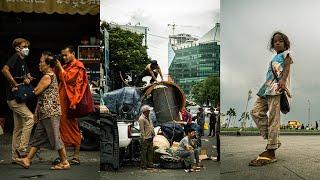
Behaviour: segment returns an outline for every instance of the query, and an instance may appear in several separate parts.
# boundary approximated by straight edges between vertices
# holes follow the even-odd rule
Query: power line
[[[154,36],[159,38],[168,39],[170,39],[168,37],[156,35],[148,33],[148,35]]]

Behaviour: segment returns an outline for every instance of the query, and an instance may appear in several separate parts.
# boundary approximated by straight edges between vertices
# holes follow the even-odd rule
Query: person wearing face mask
[[[86,73],[85,68],[82,62],[76,59],[74,49],[72,46],[66,46],[61,52],[65,65],[62,66],[59,60],[56,66],[58,75],[60,81],[59,88],[59,93],[62,113],[61,117],[60,126],[60,131],[61,137],[63,142],[66,147],[74,147],[74,152],[73,157],[70,164],[76,165],[80,164],[80,152],[81,136],[78,119],[68,117],[68,109],[76,109],[76,105],[80,102],[83,96],[88,85],[88,79],[84,78]],[[60,159],[56,159],[55,163],[58,163]]]
[[[27,148],[29,141],[30,136],[34,123],[34,118],[33,114],[26,105],[25,103],[17,103],[15,99],[13,90],[17,88],[18,84],[22,83],[26,84],[30,84],[33,79],[28,68],[27,64],[25,60],[29,53],[29,47],[30,43],[28,40],[21,38],[17,38],[13,41],[12,45],[15,50],[15,52],[6,63],[2,68],[2,72],[7,80],[6,89],[6,98],[9,108],[13,111],[14,127],[12,141],[12,161],[15,161],[16,158],[20,158],[26,155]]]

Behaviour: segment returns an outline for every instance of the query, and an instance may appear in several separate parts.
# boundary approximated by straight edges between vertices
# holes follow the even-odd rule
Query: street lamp
[[[311,104],[309,99],[307,100],[308,102],[308,125],[310,126],[311,125],[310,122],[310,108]],[[310,127],[309,126],[309,128],[310,128]]]

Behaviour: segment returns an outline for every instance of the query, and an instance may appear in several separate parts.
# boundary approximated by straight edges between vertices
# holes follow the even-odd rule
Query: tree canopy
[[[201,105],[206,103],[207,105],[210,103],[213,105],[215,105],[220,102],[220,78],[217,76],[212,76],[214,75],[208,77],[202,81],[199,82],[194,85],[193,86],[191,91],[192,95],[193,98],[195,102]]]
[[[124,30],[118,27],[110,27],[110,25],[104,22],[100,25],[105,28],[106,28],[109,34],[109,59],[110,63],[109,67],[111,71],[111,90],[118,89],[122,87],[122,80],[120,76],[120,71],[125,80],[129,74],[134,82],[136,76],[142,72],[147,64],[151,61],[147,54],[147,46],[143,46],[142,44],[144,36],[143,34],[134,33],[130,31]]]

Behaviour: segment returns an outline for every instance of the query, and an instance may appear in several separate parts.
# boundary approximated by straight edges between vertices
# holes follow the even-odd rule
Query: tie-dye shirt
[[[266,81],[262,86],[257,94],[257,95],[261,97],[265,97],[269,95],[278,95],[281,93],[278,91],[275,90],[278,88],[278,83],[274,76],[274,75],[271,68],[273,68],[273,69],[279,80],[281,79],[283,70],[284,70],[285,61],[285,57],[290,56],[289,51],[285,51],[283,52],[278,54],[274,56],[274,57],[269,65],[269,66],[266,77]],[[290,86],[290,71],[289,74],[287,78],[286,85],[287,90],[289,90]],[[292,62],[291,60],[290,65]],[[289,94],[291,93],[289,92],[288,92]]]

